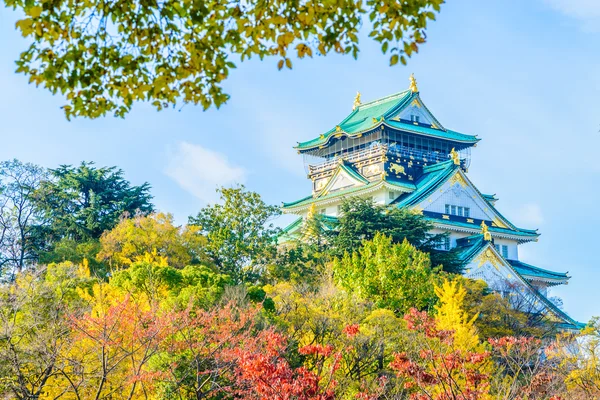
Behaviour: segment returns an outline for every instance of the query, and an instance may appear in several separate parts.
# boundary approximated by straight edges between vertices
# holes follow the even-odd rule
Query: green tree
[[[262,277],[262,281],[272,284],[279,282],[288,282],[296,284],[303,283],[311,285],[315,283],[322,275],[326,273],[326,266],[330,258],[329,253],[319,248],[315,245],[301,242],[293,242],[280,245],[276,257],[269,262],[266,268],[266,274]]]
[[[113,286],[122,288],[131,293],[142,293],[152,302],[162,302],[165,307],[170,309],[174,307],[178,308],[190,306],[190,302],[197,306],[213,306],[222,294],[226,285],[231,283],[230,278],[226,275],[218,273],[206,266],[200,265],[185,266],[184,268],[174,268],[163,262],[157,262],[151,258],[134,262],[131,267],[115,273],[110,282]]]
[[[276,249],[276,241],[280,230],[273,225],[272,219],[280,214],[279,207],[267,205],[257,193],[246,191],[243,185],[233,188],[224,188],[218,189],[223,204],[210,205],[204,208],[194,217],[189,217],[189,224],[198,226],[201,233],[207,237],[208,241],[206,249],[208,255],[222,272],[231,276],[235,283],[257,280],[266,262],[274,256]]]
[[[430,309],[437,301],[433,286],[441,279],[436,268],[432,268],[427,254],[418,250],[406,240],[395,245],[390,238],[378,232],[373,239],[364,241],[361,247],[351,254],[347,253],[340,259],[335,259],[333,263],[334,278],[343,288],[356,294],[361,298],[372,301],[379,307],[391,309],[401,315],[405,313],[412,307],[420,309]]]
[[[278,245],[277,257],[269,263],[266,273],[263,277],[264,281],[272,284],[283,281],[290,282],[295,284],[302,283],[312,285],[327,272],[327,264],[333,259],[327,240],[328,234],[327,230],[331,228],[331,223],[322,215],[316,212],[316,208],[313,203],[303,223],[300,235],[288,238]]]
[[[345,252],[351,253],[360,246],[363,240],[371,240],[379,233],[389,236],[393,243],[401,243],[406,239],[409,243],[415,246],[418,250],[430,253],[431,262],[433,266],[442,265],[444,270],[448,272],[458,273],[462,271],[463,266],[457,256],[455,251],[440,251],[436,250],[448,234],[431,234],[434,225],[421,215],[408,210],[395,207],[391,208],[374,204],[370,199],[354,198],[346,199],[341,206],[341,214],[337,228],[331,232],[331,242],[334,254],[341,257]]]
[[[83,162],[79,167],[65,165],[49,170],[50,178],[42,182],[39,189],[34,194],[36,207],[43,213],[45,224],[42,234],[50,251],[55,247],[56,243],[62,240],[71,240],[77,243],[86,242],[97,242],[103,232],[114,228],[122,217],[127,215],[148,214],[154,210],[149,192],[150,186],[147,182],[139,186],[133,186],[123,176],[123,171],[114,167],[96,168],[92,162]]]
[[[28,49],[20,54],[17,71],[30,76],[30,82],[44,85],[50,92],[65,94],[68,103],[63,108],[68,119],[72,116],[99,117],[111,112],[118,116],[124,116],[136,101],[150,101],[158,110],[179,102],[201,104],[205,110],[212,105],[220,106],[230,97],[223,92],[222,83],[227,78],[238,55],[242,61],[254,57],[274,57],[278,59],[278,68],[292,67],[291,57],[303,58],[332,53],[358,55],[359,29],[365,25],[369,27],[369,37],[380,43],[382,52],[390,55],[390,64],[406,63],[406,58],[417,52],[426,39],[425,31],[429,22],[434,20],[444,0],[406,0],[399,2],[390,0],[292,1],[286,0],[246,2],[240,1],[143,1],[89,2],[26,0],[4,0],[6,6],[24,12],[25,16],[15,24],[23,36],[32,41]]]

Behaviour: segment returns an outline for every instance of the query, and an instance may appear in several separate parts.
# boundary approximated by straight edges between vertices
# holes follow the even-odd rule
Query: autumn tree
[[[79,399],[86,398],[122,398],[133,399],[150,389],[145,379],[145,367],[153,356],[158,352],[161,341],[170,331],[171,325],[168,313],[164,313],[157,309],[155,304],[150,304],[142,297],[134,297],[106,283],[94,285],[91,294],[81,293],[90,306],[89,311],[71,315],[70,322],[72,333],[70,351],[62,355],[65,360],[58,376],[51,381],[47,390],[55,398],[64,395]]]
[[[207,240],[206,250],[207,254],[219,269],[223,273],[230,275],[235,283],[256,280],[263,271],[266,263],[275,253],[277,236],[280,230],[273,225],[273,218],[280,214],[279,207],[267,205],[257,193],[247,191],[242,185],[234,188],[218,188],[222,204],[217,204],[206,206],[194,217],[189,217],[189,224],[198,227],[200,233],[206,236]]]
[[[477,350],[479,339],[474,323],[478,315],[469,316],[464,309],[464,301],[466,294],[466,290],[456,281],[445,280],[440,286],[435,286],[435,292],[439,300],[438,304],[435,307],[436,313],[435,318],[437,330],[445,330],[453,332],[454,347],[467,351]]]
[[[397,316],[393,311],[376,307],[372,302],[361,299],[353,293],[336,286],[331,280],[324,279],[313,286],[300,283],[294,286],[284,281],[264,288],[275,304],[275,310],[272,317],[275,324],[285,332],[291,342],[296,343],[299,349],[305,346],[318,346],[323,349],[328,348],[331,354],[338,354],[335,359],[293,353],[296,363],[301,362],[312,370],[314,365],[322,365],[325,379],[333,363],[337,365],[333,376],[337,384],[335,390],[336,398],[355,398],[360,393],[376,393],[381,391],[381,398],[395,398],[405,392],[400,381],[398,382],[389,366],[395,352],[403,351],[407,346],[406,331],[401,317]]]
[[[504,297],[496,291],[492,291],[483,280],[474,280],[455,275],[454,280],[459,282],[466,292],[464,299],[463,306],[468,315],[477,316],[474,322],[480,337],[484,340],[491,338],[500,338],[505,336],[546,338],[553,339],[556,333],[556,325],[551,322],[547,314],[534,309],[531,304],[518,294],[515,285],[509,282],[496,282],[500,288],[515,294]]]
[[[585,399],[598,398],[600,395],[600,323],[597,317],[591,320],[586,327],[582,329],[580,333],[564,332],[559,335],[556,342],[551,347],[546,350],[549,359],[557,365],[556,372],[565,384],[572,398],[579,399]]]
[[[48,265],[48,267],[17,274],[16,279],[9,284],[0,285],[0,398],[33,399],[42,398],[50,389],[54,381],[60,377],[66,361],[64,355],[70,352],[72,341],[72,331],[67,318],[70,314],[79,312],[85,307],[77,292],[77,288],[83,289],[92,285],[94,281],[85,265],[77,266],[70,263]],[[61,387],[56,394],[64,393],[65,387]]]
[[[38,189],[41,181],[45,179],[46,171],[41,167],[29,163],[25,163],[15,160],[0,162],[0,278],[10,279],[37,260],[39,249],[39,226],[42,222],[40,213],[33,202],[32,194]]]
[[[454,348],[454,339],[452,331],[438,330],[434,319],[425,312],[420,312],[413,308],[406,314],[405,318],[409,330],[414,331],[413,339],[414,347],[412,351],[397,353],[391,365],[398,375],[406,379],[405,387],[410,390],[412,399],[451,399],[455,400],[488,398],[489,388],[489,376],[483,372],[485,366],[489,361],[489,353],[485,352],[462,351]]]
[[[208,261],[204,251],[206,243],[206,238],[199,234],[199,226],[176,226],[173,222],[173,216],[169,214],[158,213],[150,215],[137,215],[132,218],[124,218],[111,230],[103,233],[100,239],[101,248],[97,255],[98,259],[107,262],[111,267],[118,268],[126,267],[143,258],[147,254],[155,254],[159,257],[165,257],[169,265],[179,268],[192,264],[197,264]]]
[[[429,256],[417,249],[406,241],[396,244],[392,243],[392,239],[378,232],[372,240],[364,241],[361,247],[351,254],[347,253],[340,259],[334,260],[333,265],[334,280],[347,290],[357,294],[360,298],[372,301],[378,306],[396,311],[402,315],[412,307],[423,309],[431,308],[437,301],[434,291],[434,284],[438,281],[437,270],[431,267]]]
[[[560,394],[565,395],[564,399],[571,399],[575,393],[565,394],[565,380],[556,370],[556,365],[548,359],[545,353],[548,343],[543,344],[541,340],[531,337],[520,337],[509,336],[488,340],[491,350],[491,356],[494,362],[490,380],[491,390],[498,398],[509,399],[544,399],[559,400],[563,398]]]
[[[235,64],[236,59],[276,57],[279,69],[292,66],[292,58],[334,53],[358,56],[360,28],[368,25],[368,36],[379,43],[384,54],[390,54],[390,64],[406,63],[406,58],[417,52],[426,39],[425,31],[429,22],[434,20],[444,0],[373,1],[360,2],[345,0],[340,2],[286,1],[254,2],[170,2],[74,3],[64,0],[52,2],[15,0],[4,0],[6,6],[24,12],[24,16],[15,25],[32,44],[17,59],[18,72],[28,75],[31,82],[66,96],[67,103],[63,108],[67,117],[80,116],[95,118],[110,113],[123,117],[136,101],[149,101],[158,109],[181,102],[199,104],[205,109],[213,105],[220,106],[230,97],[223,92],[222,84]]]

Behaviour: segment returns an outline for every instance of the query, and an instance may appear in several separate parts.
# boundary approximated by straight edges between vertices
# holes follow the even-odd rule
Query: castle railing
[[[353,163],[362,160],[387,154],[393,156],[409,158],[427,163],[429,165],[445,161],[449,159],[449,155],[442,152],[437,151],[416,149],[412,147],[404,146],[397,143],[386,144],[382,143],[376,143],[363,149],[340,153],[323,161],[316,163],[315,161],[324,159],[315,157],[305,158],[305,166],[308,174],[311,175],[317,173],[326,171],[334,167],[341,157],[348,162]],[[468,168],[469,160],[469,154],[461,152],[461,161],[463,166]]]

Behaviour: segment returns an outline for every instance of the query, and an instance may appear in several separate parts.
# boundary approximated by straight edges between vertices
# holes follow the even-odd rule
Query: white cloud
[[[247,172],[244,168],[230,164],[226,156],[213,150],[207,149],[199,145],[193,144],[186,142],[179,142],[176,148],[169,156],[169,160],[165,173],[180,185],[184,189],[206,203],[211,203],[217,200],[216,188],[220,186],[226,186],[238,183],[245,183]]]
[[[532,229],[536,228],[544,222],[544,218],[542,210],[539,204],[533,203],[526,204],[516,211],[515,220],[520,225]]]
[[[600,1],[596,0],[544,0],[546,3],[557,11],[569,17],[577,19],[583,22],[583,29],[597,31],[600,20]]]

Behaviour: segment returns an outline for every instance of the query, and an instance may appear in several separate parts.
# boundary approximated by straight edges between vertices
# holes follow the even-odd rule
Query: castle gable
[[[368,180],[355,170],[352,166],[348,165],[343,161],[340,161],[339,166],[328,181],[324,186],[319,194],[319,197],[335,192],[355,187],[362,186],[370,182]]]
[[[438,121],[424,105],[418,96],[415,96],[411,102],[396,113],[392,115],[390,119],[406,123],[412,123],[416,125],[429,125],[434,128],[439,129],[443,129]]]
[[[452,215],[479,220],[492,221],[492,226],[500,228],[513,229],[515,228],[507,221],[495,209],[481,194],[467,178],[462,171],[457,169],[455,173],[443,184],[437,190],[432,193],[418,205],[419,208],[429,212],[445,215]]]

